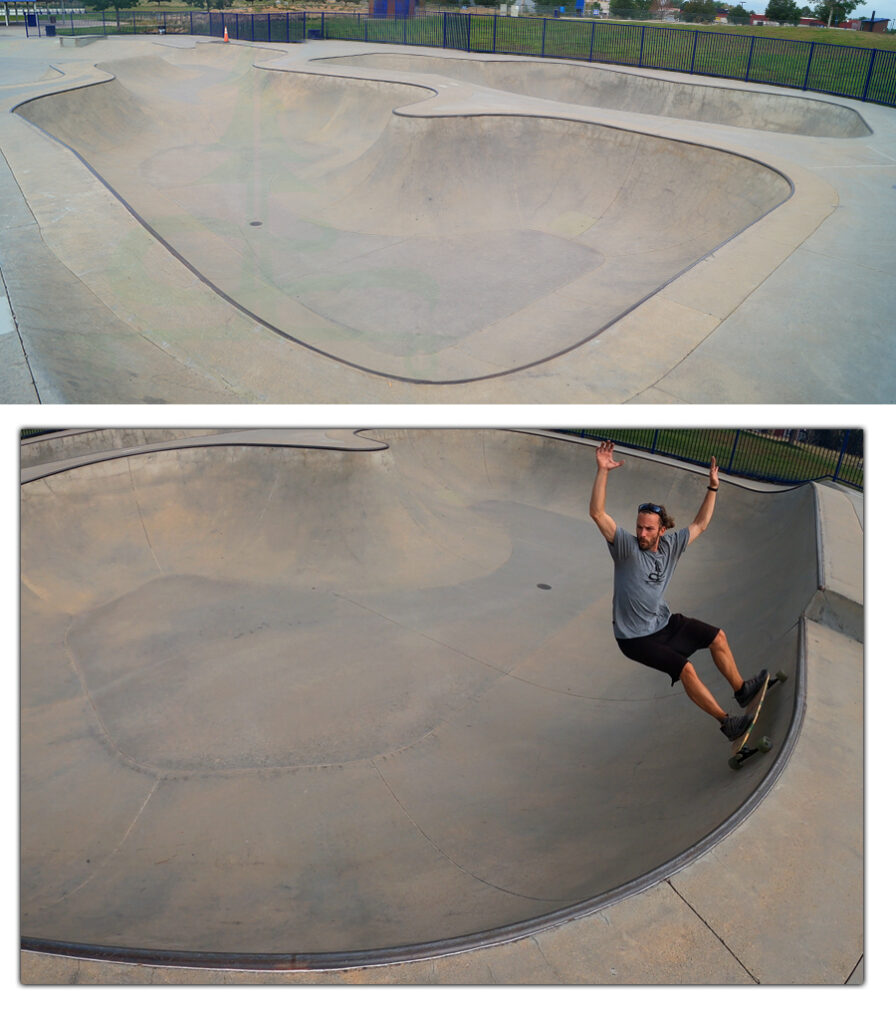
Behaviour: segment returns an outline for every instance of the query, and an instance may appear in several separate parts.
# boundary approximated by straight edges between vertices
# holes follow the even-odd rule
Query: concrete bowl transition
[[[719,149],[571,120],[512,116],[402,118],[394,111],[429,96],[421,87],[256,68],[257,51],[209,45],[98,65],[114,77],[107,82],[30,101],[16,112],[73,149],[161,241],[201,277],[260,323],[320,353],[374,374],[423,383],[461,382],[496,376],[553,358],[611,322],[791,196],[791,182],[768,166]]]
[[[322,63],[442,75],[474,84],[567,103],[807,136],[853,138],[872,134],[858,111],[825,99],[717,87],[704,81],[674,81],[637,75],[603,66],[594,66],[554,61],[501,61],[390,52],[320,59]]]

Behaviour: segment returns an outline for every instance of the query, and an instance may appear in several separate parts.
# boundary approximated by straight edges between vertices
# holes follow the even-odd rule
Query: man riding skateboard
[[[612,442],[604,442],[596,449],[597,472],[592,491],[589,513],[607,542],[614,564],[613,631],[624,656],[669,675],[673,684],[680,679],[687,695],[695,704],[718,721],[724,737],[733,741],[746,732],[753,718],[749,714],[731,716],[725,713],[688,660],[695,651],[708,648],[717,668],[731,686],[737,703],[745,709],[770,676],[764,668],[758,675],[744,681],[738,670],[723,629],[670,611],[663,597],[678,561],[689,545],[707,529],[713,514],[719,484],[717,463],[712,457],[706,495],[692,524],[675,531],[673,520],[662,505],[646,502],[638,507],[635,536],[618,526],[605,510],[608,474],[624,464],[615,460]]]

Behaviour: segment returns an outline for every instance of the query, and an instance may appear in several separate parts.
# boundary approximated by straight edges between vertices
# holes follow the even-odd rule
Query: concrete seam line
[[[667,883],[672,890],[678,897],[693,913],[697,918],[718,941],[728,953],[739,965],[755,984],[759,985],[760,981],[735,953],[722,937],[709,923],[706,919],[676,888],[671,879],[666,879]]]

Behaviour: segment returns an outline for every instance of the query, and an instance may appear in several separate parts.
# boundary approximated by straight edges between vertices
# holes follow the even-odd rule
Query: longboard
[[[745,733],[732,742],[731,754],[728,761],[729,767],[733,770],[739,770],[746,760],[758,753],[765,753],[772,749],[773,742],[769,736],[761,736],[753,747],[747,745],[756,727],[767,692],[770,688],[778,683],[786,681],[787,677],[785,673],[779,671],[768,680],[746,708],[745,713],[753,716],[751,724]]]

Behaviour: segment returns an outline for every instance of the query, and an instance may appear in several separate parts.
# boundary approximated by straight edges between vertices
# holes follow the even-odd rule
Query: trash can
[[[26,13],[26,23],[27,27],[37,27],[37,19],[36,14],[32,13]]]
[[[48,24],[43,27],[46,37],[56,37],[56,24]]]

